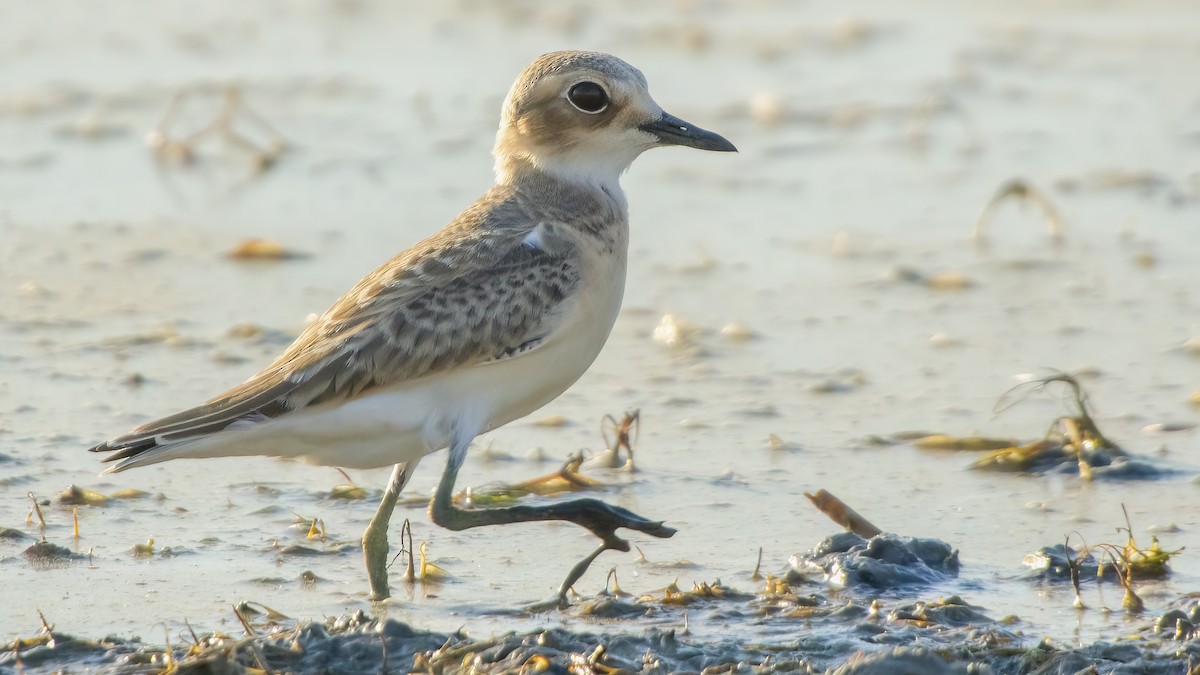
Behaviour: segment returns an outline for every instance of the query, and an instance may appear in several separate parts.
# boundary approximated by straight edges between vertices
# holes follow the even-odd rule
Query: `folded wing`
[[[95,452],[113,452],[104,462],[127,459],[161,447],[182,443],[233,428],[266,422],[313,405],[336,405],[364,393],[434,373],[528,353],[553,332],[563,308],[579,280],[571,246],[529,246],[528,235],[533,229],[464,227],[449,228],[404,253],[365,278],[300,335],[292,345],[263,371],[202,405],[137,427],[130,432],[90,449]]]

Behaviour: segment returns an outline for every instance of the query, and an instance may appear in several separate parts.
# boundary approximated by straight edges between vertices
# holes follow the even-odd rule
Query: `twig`
[[[823,513],[829,517],[836,523],[848,530],[865,538],[870,538],[880,534],[882,530],[867,520],[831,493],[821,488],[816,494],[804,493],[807,498]]]

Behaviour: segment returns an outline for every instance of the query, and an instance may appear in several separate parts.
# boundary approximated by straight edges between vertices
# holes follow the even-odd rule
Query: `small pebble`
[[[748,341],[756,337],[755,333],[741,324],[735,323],[729,323],[721,328],[720,333],[722,337],[731,342],[743,342]]]
[[[929,343],[932,347],[939,348],[945,348],[959,346],[963,345],[963,341],[957,338],[951,336],[945,333],[940,332],[932,335],[929,339]]]

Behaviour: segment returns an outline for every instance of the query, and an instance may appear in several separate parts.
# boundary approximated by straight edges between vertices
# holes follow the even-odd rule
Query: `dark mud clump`
[[[32,567],[43,569],[64,566],[72,562],[83,558],[64,547],[45,541],[40,541],[25,549],[22,554]]]
[[[851,532],[845,532],[828,537],[815,547],[811,553],[795,555],[791,560],[792,567],[802,575],[821,573],[830,581],[844,588],[892,589],[915,585],[932,585],[957,576],[959,569],[958,552],[941,540],[907,537],[889,533],[883,533],[867,539]]]

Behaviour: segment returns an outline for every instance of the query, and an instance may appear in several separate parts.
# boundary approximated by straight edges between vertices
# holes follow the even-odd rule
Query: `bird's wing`
[[[529,239],[537,224],[524,227],[492,228],[475,226],[449,227],[379,268],[341,298],[268,367],[240,385],[195,408],[154,421],[91,449],[97,452],[116,451],[104,461],[122,460],[158,446],[208,435],[236,424],[266,421],[308,406],[341,403],[361,393],[439,372],[517,356],[531,351],[554,331],[563,308],[580,279],[572,242],[559,237],[548,247],[543,238]]]

